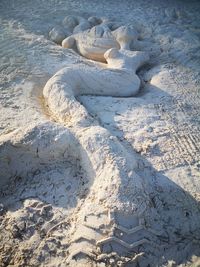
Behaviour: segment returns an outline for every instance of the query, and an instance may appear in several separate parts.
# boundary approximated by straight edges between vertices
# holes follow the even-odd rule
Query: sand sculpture
[[[71,48],[78,51],[81,55],[89,59],[100,61],[105,61],[104,54],[109,48],[128,49],[129,51],[132,42],[137,39],[137,35],[135,31],[129,27],[122,26],[111,32],[111,31],[107,25],[106,24],[95,26],[91,29],[78,34],[75,34],[67,38],[62,41],[62,46],[65,48]]]
[[[71,48],[78,51],[81,55],[89,59],[100,61],[105,61],[104,54],[108,49],[113,48],[117,48],[119,49],[120,47],[118,43],[107,26],[103,26],[99,25],[95,26],[91,29],[77,34],[74,34],[68,37],[62,41],[62,47],[67,48]]]
[[[48,145],[48,141],[43,147],[39,159],[44,158],[43,164],[54,160],[58,155],[58,151],[67,151],[69,157],[79,158],[82,167],[87,174],[90,186],[88,195],[77,206],[71,219],[72,223],[66,233],[68,242],[66,263],[70,266],[79,266],[79,259],[88,258],[94,262],[107,262],[109,267],[109,260],[113,257],[120,262],[125,264],[128,260],[134,267],[139,261],[140,266],[147,266],[150,262],[154,267],[157,263],[157,258],[162,256],[165,250],[172,249],[176,238],[175,230],[169,225],[176,225],[177,215],[181,223],[187,224],[187,220],[181,218],[181,211],[187,206],[184,193],[173,184],[167,183],[163,178],[153,175],[137,155],[129,152],[120,142],[118,138],[114,136],[95,119],[78,100],[78,96],[87,94],[108,96],[127,97],[136,95],[140,87],[140,80],[135,72],[148,60],[148,55],[142,51],[130,51],[131,42],[137,39],[137,34],[133,29],[123,26],[117,28],[111,23],[93,17],[86,20],[79,17],[67,17],[63,23],[71,35],[62,41],[62,47],[76,49],[82,56],[94,60],[88,64],[71,65],[58,71],[45,85],[43,92],[46,107],[50,115],[61,127],[70,129],[63,134],[62,143]],[[18,161],[13,167],[13,172],[26,169],[28,165],[26,159],[20,165]],[[30,130],[22,139],[22,144],[29,145]],[[162,203],[166,203],[173,208],[165,213],[161,212],[163,207]],[[35,154],[36,148],[32,145],[29,149],[31,155]],[[38,156],[31,162],[31,168],[34,169],[34,160],[37,166]],[[176,192],[176,200],[170,197],[170,191]],[[180,235],[188,235],[183,230]],[[150,175],[143,176],[144,171]],[[52,136],[54,136],[54,129],[52,128]],[[42,126],[44,132],[46,126]],[[64,150],[63,144],[67,144]],[[195,223],[191,227],[196,227]]]
[[[75,98],[79,95],[97,95],[110,96],[127,97],[134,96],[138,92],[140,85],[140,80],[135,73],[138,68],[148,60],[148,55],[143,52],[136,52],[125,50],[118,50],[115,48],[110,48],[104,55],[107,64],[88,66],[87,69],[84,65],[72,66],[66,67],[55,74],[47,83],[43,92],[45,100],[52,113],[55,115],[58,120],[64,123],[71,120],[73,124],[79,121],[79,123],[83,123],[82,118],[86,118],[89,116],[86,110]]]
[[[79,65],[73,67],[69,66],[57,72],[47,83],[44,88],[43,93],[45,101],[56,120],[65,125],[71,125],[71,130],[81,145],[81,160],[82,164],[87,171],[92,168],[93,172],[92,183],[89,194],[84,205],[77,216],[77,222],[73,227],[70,239],[70,244],[68,262],[83,254],[93,258],[95,254],[98,254],[98,246],[102,247],[102,253],[111,253],[109,246],[111,242],[119,254],[123,251],[133,250],[140,245],[150,242],[144,237],[150,235],[155,236],[155,232],[151,229],[146,229],[142,222],[141,216],[145,211],[148,204],[148,197],[144,193],[142,187],[142,182],[135,171],[137,167],[137,160],[130,155],[119,142],[116,137],[113,136],[90,116],[85,108],[78,102],[77,98],[79,95],[88,94],[111,96],[128,97],[136,95],[140,87],[140,80],[136,74],[136,70],[146,62],[148,61],[148,54],[138,51],[130,51],[130,44],[137,36],[134,31],[126,27],[121,27],[112,32],[104,23],[82,33],[73,35],[63,40],[62,45],[65,48],[74,48],[76,43],[77,51],[86,58],[107,62],[99,64],[94,62],[92,66]],[[112,231],[115,224],[117,231],[122,231],[127,237],[126,241],[116,236]],[[127,197],[124,193],[127,189],[129,183],[131,187],[131,194]],[[94,229],[99,229],[102,223],[104,229],[100,234]],[[103,231],[109,231],[111,235],[104,235]],[[119,221],[111,217],[117,214]],[[140,237],[132,234],[139,231]],[[95,246],[91,243],[90,239],[95,240]],[[126,224],[121,224],[119,220],[124,220]],[[101,183],[101,191],[97,189]],[[142,206],[139,200],[142,196]],[[100,219],[92,219],[95,217]]]
[[[117,139],[98,123],[78,101],[77,97],[82,94],[127,97],[136,95],[140,87],[140,80],[136,74],[136,70],[148,60],[148,55],[143,52],[130,50],[131,44],[138,36],[136,31],[128,27],[123,26],[111,31],[111,26],[98,20],[99,24],[78,34],[74,34],[62,41],[62,47],[73,49],[86,58],[107,63],[95,63],[91,66],[86,67],[82,65],[64,68],[55,74],[46,84],[43,92],[45,100],[51,113],[55,116],[56,120],[65,125],[71,125],[71,130],[80,144],[80,155],[81,161],[91,180],[90,192],[75,216],[76,223],[72,226],[69,238],[69,245],[67,262],[72,264],[73,260],[78,264],[78,258],[88,257],[94,260],[107,259],[114,251],[119,259],[131,252],[134,258],[141,257],[140,262],[142,267],[149,261],[142,257],[144,253],[151,254],[158,253],[158,246],[164,246],[161,236],[167,238],[164,228],[164,219],[159,214],[159,207],[151,208],[151,196],[158,194],[163,190],[170,192],[171,188],[164,185],[159,193],[156,180],[145,181],[139,170],[140,161],[136,156],[130,155]],[[183,196],[173,184],[172,189],[177,191],[178,199]],[[168,203],[172,203],[173,199],[167,198]]]
[[[130,50],[131,44],[137,39],[138,35],[137,31],[133,28],[129,26],[121,26],[111,21],[104,19],[100,19],[95,17],[91,17],[87,20],[79,17],[71,16],[67,16],[63,21],[63,27],[59,26],[55,27],[50,31],[49,35],[51,40],[59,44],[62,43],[62,47],[66,48],[70,48],[76,51],[83,56],[89,59],[106,62],[104,57],[104,53],[111,48],[126,49]]]
[[[105,61],[104,54],[109,48],[125,49],[129,50],[132,42],[137,39],[137,34],[134,30],[129,27],[122,26],[113,31],[111,31],[107,24],[100,24],[102,25],[95,26],[91,29],[81,33],[71,35],[62,41],[62,46],[65,48],[71,48],[78,51],[81,55],[89,59],[100,61]]]

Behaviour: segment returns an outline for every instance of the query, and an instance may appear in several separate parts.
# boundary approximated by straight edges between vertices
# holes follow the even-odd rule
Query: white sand
[[[199,11],[200,7],[198,1],[71,1],[4,1],[0,2],[0,41],[0,103],[1,107],[0,120],[0,186],[0,266],[68,266],[146,266],[200,266],[200,155],[199,115],[200,25]],[[83,131],[57,123],[52,115],[46,110],[42,96],[43,88],[48,79],[57,71],[70,64],[87,64],[86,60],[72,51],[64,49],[49,40],[48,33],[53,27],[60,24],[64,17],[71,14],[88,17],[93,15],[113,19],[122,24],[131,24],[138,30],[140,37],[134,49],[150,52],[150,63],[139,70],[138,74],[143,84],[137,97],[125,98],[90,96],[81,96],[80,100],[100,125]],[[141,239],[147,239],[151,243],[145,242],[133,249],[125,248],[122,240],[130,245]],[[141,232],[130,233],[136,227],[141,227]],[[133,168],[133,174],[126,166]],[[122,165],[121,173],[117,168]],[[138,194],[132,192],[138,188]],[[90,142],[90,136],[95,136]],[[71,260],[72,254],[76,257]]]

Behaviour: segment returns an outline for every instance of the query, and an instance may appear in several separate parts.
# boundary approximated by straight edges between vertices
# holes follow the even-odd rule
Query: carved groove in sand
[[[83,255],[90,257],[95,261],[109,261],[109,257],[114,253],[120,257],[127,256],[130,252],[134,258],[137,254],[136,251],[139,246],[144,246],[145,244],[149,244],[155,248],[157,248],[156,243],[156,236],[158,233],[150,229],[146,229],[141,223],[141,220],[138,214],[129,215],[128,217],[129,223],[121,221],[125,214],[124,213],[118,214],[118,219],[114,214],[118,212],[104,212],[106,213],[97,214],[95,219],[93,214],[88,214],[85,217],[85,221],[79,226],[78,226],[74,235],[71,242],[71,246],[69,250],[69,255],[68,260],[69,264],[72,259],[77,259]]]

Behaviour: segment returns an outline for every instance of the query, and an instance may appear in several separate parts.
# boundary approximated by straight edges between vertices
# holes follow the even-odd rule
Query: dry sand
[[[0,4],[0,63],[0,144],[0,237],[0,266],[149,266],[200,266],[200,142],[199,127],[200,41],[200,4],[196,1],[149,1],[145,0],[135,1],[21,1],[2,0]],[[139,33],[140,37],[134,49],[150,52],[150,62],[137,72],[143,84],[137,97],[125,98],[94,96],[81,96],[80,101],[98,122],[101,127],[84,132],[79,132],[56,122],[44,105],[42,94],[44,85],[55,72],[70,64],[88,64],[87,60],[70,50],[64,49],[49,40],[48,33],[55,25],[59,25],[65,16],[71,14],[85,17],[96,16],[112,19],[119,23],[133,25]],[[116,213],[114,219],[119,224],[131,229],[145,225],[146,229],[155,229],[146,238],[159,246],[152,245],[152,249],[141,245],[132,253],[119,249],[114,239],[110,240],[111,252],[108,248],[85,257],[93,247],[93,241],[98,240],[99,244],[111,234],[112,213],[109,206],[101,207],[97,217],[96,198],[114,200],[109,190],[117,191],[119,186],[128,186],[123,179],[113,180],[112,188],[106,191],[107,181],[105,172],[95,182],[90,178],[95,176],[85,158],[85,166],[81,160],[89,155],[80,154],[80,148],[88,142],[89,136],[95,134],[98,142],[105,133],[110,132],[111,140],[109,144],[119,143],[126,152],[116,151],[112,152],[136,164],[138,177],[142,177],[142,186],[151,199],[151,203],[142,203],[147,210],[144,216],[150,217],[147,225],[129,212],[134,210],[134,203],[128,193],[123,203],[127,203],[127,210],[124,214]],[[96,167],[101,169],[101,148],[92,140],[88,153],[99,149],[98,157],[93,159]],[[90,228],[83,225],[80,215],[90,211],[91,216],[87,218]],[[83,253],[71,260],[69,256],[79,250]],[[152,215],[148,210],[155,210],[155,219],[158,223],[152,221]],[[114,173],[113,169],[108,169],[108,176]],[[102,143],[106,148],[107,144],[102,137]]]

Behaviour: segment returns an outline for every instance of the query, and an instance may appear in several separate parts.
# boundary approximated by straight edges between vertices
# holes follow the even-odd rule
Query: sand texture
[[[149,1],[145,0],[133,1],[46,1],[26,1],[2,0],[0,4],[0,145],[0,267],[10,266],[50,266],[145,267],[200,266],[200,110],[199,86],[200,84],[200,3],[196,1]]]

